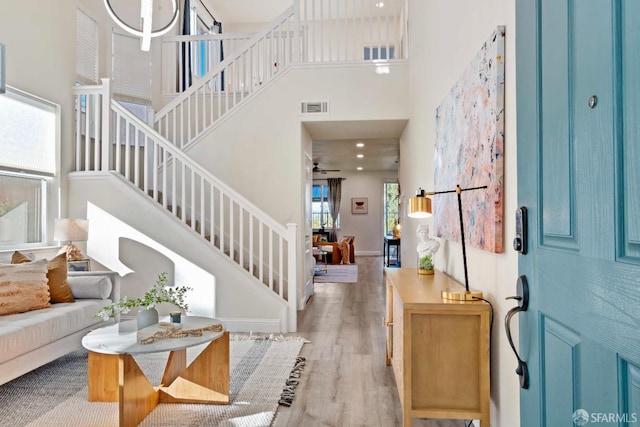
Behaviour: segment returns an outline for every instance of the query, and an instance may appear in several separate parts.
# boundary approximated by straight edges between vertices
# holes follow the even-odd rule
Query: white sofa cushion
[[[107,299],[111,293],[112,289],[112,282],[106,276],[68,276],[67,281],[75,299]]]
[[[1,363],[54,341],[93,325],[99,324],[103,320],[93,317],[100,309],[112,302],[108,299],[80,299],[73,303],[58,303],[49,308],[4,316],[0,316],[0,363]]]

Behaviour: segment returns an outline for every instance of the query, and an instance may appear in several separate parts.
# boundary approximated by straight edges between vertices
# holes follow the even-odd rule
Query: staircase
[[[76,99],[75,172],[116,172],[140,190],[140,197],[149,197],[161,208],[170,213],[213,249],[247,272],[257,286],[265,287],[288,304],[288,331],[296,331],[296,298],[297,232],[295,223],[282,226],[249,201],[222,182],[110,97],[110,79],[103,79],[103,85],[72,88]]]

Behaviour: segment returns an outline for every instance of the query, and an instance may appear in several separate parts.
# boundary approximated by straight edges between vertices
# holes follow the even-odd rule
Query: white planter
[[[159,322],[159,316],[158,312],[154,306],[150,308],[141,308],[136,316],[137,327],[139,330],[157,323]]]

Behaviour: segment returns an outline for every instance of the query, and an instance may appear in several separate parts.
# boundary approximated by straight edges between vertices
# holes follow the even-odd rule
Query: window
[[[389,60],[394,59],[395,48],[391,46],[392,47],[364,47],[364,60]]]
[[[223,60],[223,48],[222,41],[202,40],[189,43],[190,49],[189,55],[190,67],[187,72],[191,72],[193,76],[203,77]],[[207,8],[201,3],[197,3],[191,5],[190,18],[189,35],[222,34],[222,23],[216,21],[210,14]],[[215,84],[216,90],[219,84],[217,81]]]
[[[0,248],[17,246],[30,243],[45,243],[43,223],[44,219],[43,214],[45,210],[42,208],[47,186],[46,179],[42,177],[30,176],[22,174],[16,175],[0,170]]]
[[[397,221],[399,221],[399,183],[384,183],[384,235],[392,234],[393,229]]]
[[[140,49],[140,38],[114,32],[112,37],[113,51],[112,76],[113,76],[113,90],[114,98],[140,104],[151,104],[151,88],[152,78],[151,57],[150,52],[145,52]]]
[[[80,9],[76,9],[76,75],[77,81],[83,84],[96,84],[98,81],[98,26],[96,21]]]
[[[324,184],[314,184],[312,190],[312,225],[313,229],[329,228],[333,228],[333,220],[330,214],[328,200],[328,185]],[[340,222],[339,216],[336,222],[336,228],[339,228]]]
[[[50,191],[57,168],[57,143],[59,128],[59,109],[56,105],[8,87],[7,91],[0,99],[0,150],[3,154],[0,158],[0,248],[5,249],[25,246],[31,244],[43,245],[46,241],[45,224],[47,223],[48,201],[47,195]]]

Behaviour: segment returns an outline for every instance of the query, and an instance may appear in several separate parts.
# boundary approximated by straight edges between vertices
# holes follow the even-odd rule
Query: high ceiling
[[[383,120],[381,121],[316,121],[304,123],[313,141],[313,162],[318,162],[321,169],[338,169],[342,171],[356,171],[359,166],[365,171],[397,170],[399,157],[399,139],[406,124],[405,120]],[[269,22],[293,4],[293,0],[202,0],[218,21],[225,23],[244,23]],[[355,148],[358,141],[366,145],[362,148]],[[357,152],[365,155],[361,160],[356,157]]]

